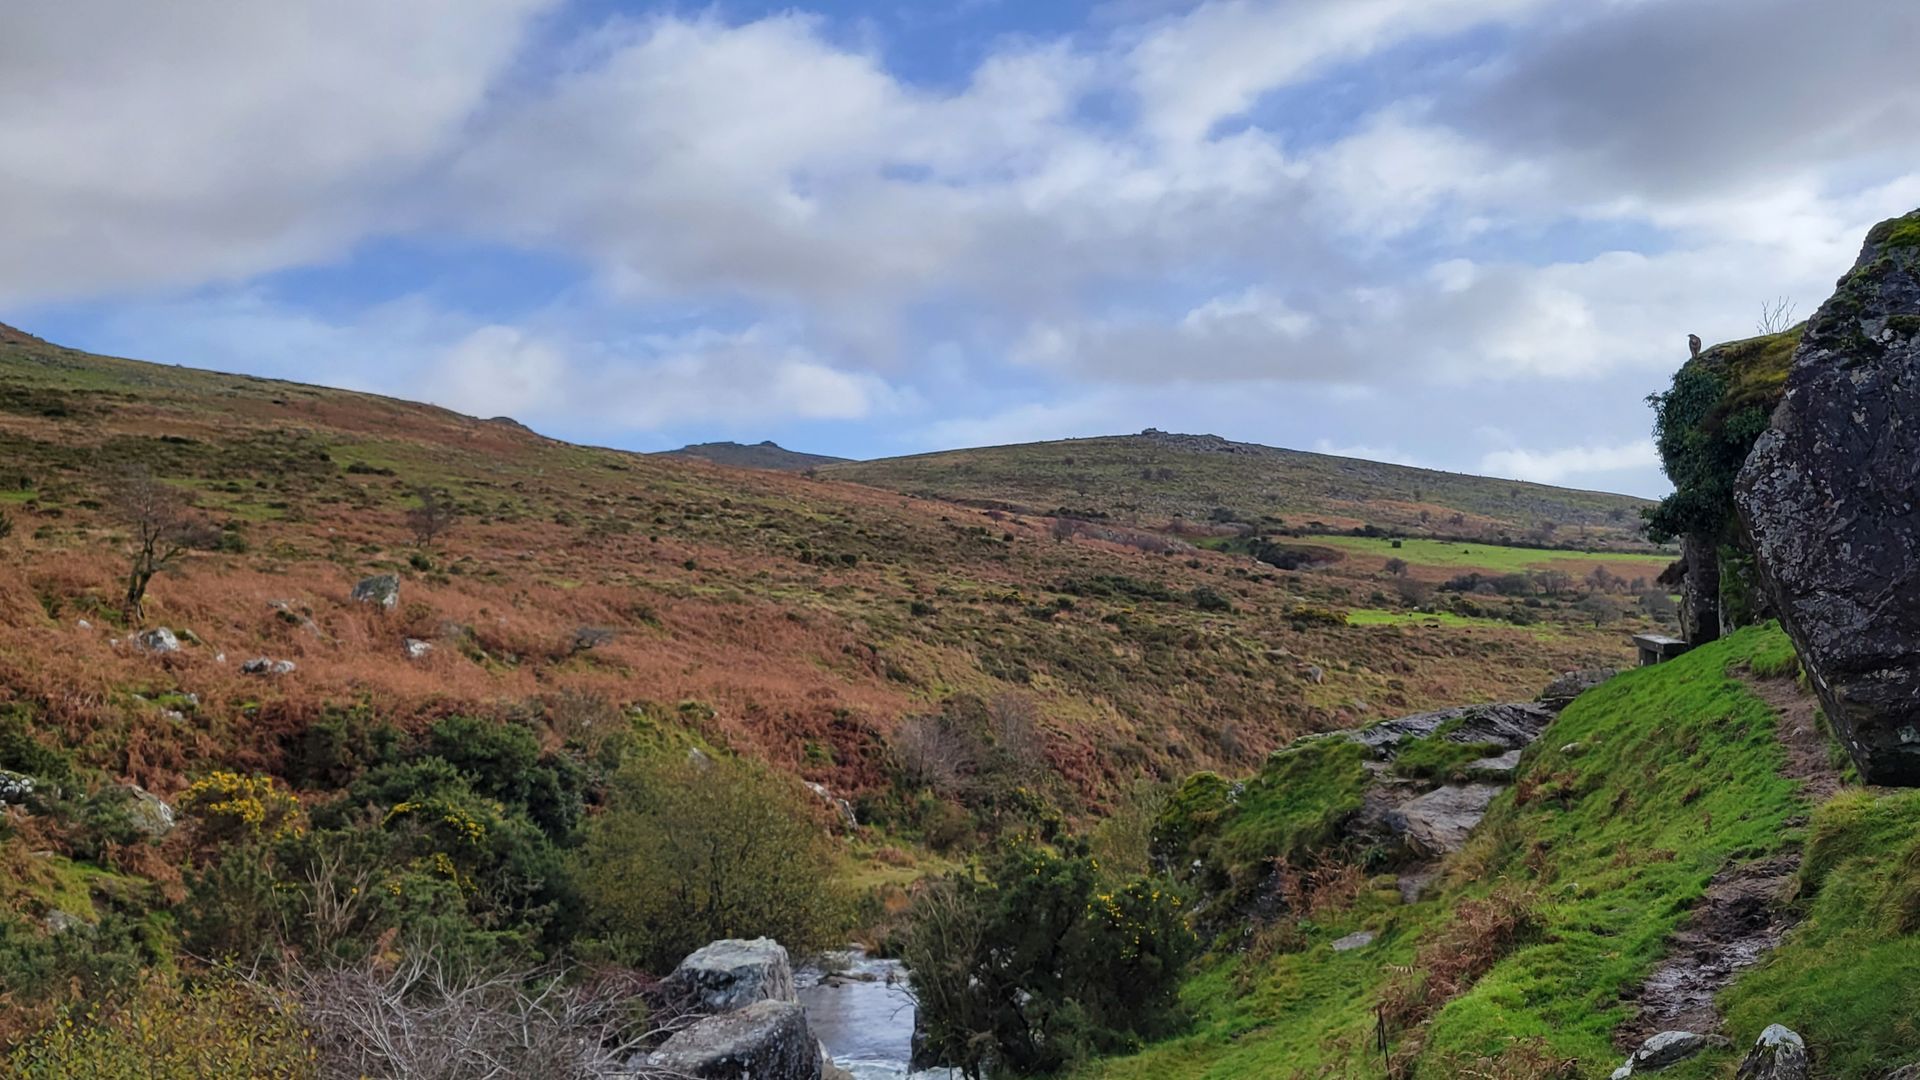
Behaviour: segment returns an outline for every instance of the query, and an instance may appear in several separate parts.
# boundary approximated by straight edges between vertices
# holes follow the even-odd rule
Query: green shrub
[[[852,906],[836,881],[837,857],[826,829],[814,817],[812,804],[795,786],[750,761],[669,759],[631,762],[615,779],[608,809],[590,825],[579,858],[578,881],[590,914],[606,934],[613,951],[629,961],[664,970],[698,947],[720,938],[769,936],[801,954],[835,943],[847,929]]]
[[[1183,917],[1181,899],[1159,880],[1141,877],[1105,891],[1093,859],[1080,847],[1055,854],[1029,844],[1003,848],[980,877],[964,873],[944,879],[915,903],[902,953],[910,970],[928,1051],[974,1076],[989,1066],[998,1075],[1050,1074],[1089,1056],[1138,1048],[1145,1039],[1169,1034],[1181,1021],[1176,995],[1179,981],[1198,946]]]

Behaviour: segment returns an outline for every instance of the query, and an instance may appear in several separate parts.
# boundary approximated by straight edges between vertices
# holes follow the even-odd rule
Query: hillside
[[[767,440],[753,445],[727,441],[692,444],[670,451],[661,452],[662,456],[692,457],[727,466],[785,471],[798,471],[844,462],[848,459],[824,455],[792,451]]]
[[[1601,547],[1647,547],[1638,531],[1644,499],[1429,470],[1229,441],[1216,436],[1174,434],[1152,430],[1137,434],[961,450],[835,465],[827,470],[831,476],[919,496],[1043,513],[1062,510],[1162,528],[1176,518],[1192,524],[1243,522],[1269,528],[1343,530],[1368,526],[1406,534]]]
[[[90,355],[10,333],[0,345],[0,978],[0,1054],[34,1031],[59,1033],[60,1010],[213,956],[359,963],[397,939],[493,965],[616,961],[656,971],[732,922],[674,929],[683,905],[646,909],[662,893],[593,875],[643,842],[670,845],[620,874],[663,873],[686,831],[752,821],[826,898],[780,905],[751,925],[815,946],[859,929],[885,941],[914,881],[1022,835],[1061,839],[1133,805],[1139,788],[1206,768],[1241,774],[1293,739],[1426,707],[1530,696],[1558,671],[1628,662],[1626,631],[1668,626],[1651,583],[1664,557],[1344,536],[1298,547],[1223,535],[1198,546],[1154,531],[916,499],[838,480],[568,445],[512,424],[358,393]],[[156,519],[183,544],[136,607],[126,602],[138,535]],[[626,832],[661,789],[693,799],[662,833]],[[206,1023],[229,1028],[245,994],[215,978]],[[356,599],[359,584],[383,574],[398,584],[390,607]],[[335,896],[332,883],[358,880],[380,900]],[[250,1034],[248,1047],[287,1046],[278,1030]],[[698,769],[729,769],[727,783],[702,783]]]

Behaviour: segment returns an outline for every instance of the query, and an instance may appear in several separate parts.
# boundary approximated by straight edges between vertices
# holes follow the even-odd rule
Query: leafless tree
[[[1790,298],[1782,296],[1763,304],[1761,314],[1757,324],[1757,332],[1762,335],[1769,335],[1781,333],[1795,324],[1795,305]]]
[[[1041,728],[1038,708],[1031,697],[1009,693],[994,697],[987,705],[987,716],[996,771],[1016,783],[1031,783],[1048,770],[1047,740]]]
[[[1055,517],[1050,526],[1050,534],[1056,542],[1064,542],[1072,538],[1079,532],[1081,524],[1078,520],[1066,517]]]
[[[129,619],[137,622],[144,616],[144,598],[153,577],[174,566],[187,551],[213,546],[219,534],[198,515],[181,491],[155,478],[148,469],[136,466],[122,470],[113,481],[108,508],[112,517],[129,529],[130,566],[123,606]]]
[[[417,506],[408,511],[406,519],[408,526],[414,534],[416,545],[423,548],[431,548],[437,538],[449,530],[457,520],[458,510],[448,495],[443,491],[423,486],[416,490]]]
[[[606,1077],[662,1080],[679,1075],[635,1063],[641,1050],[695,1021],[691,1014],[648,999],[636,980],[611,979],[571,986],[554,968],[486,973],[456,971],[424,950],[411,950],[398,961],[289,971],[289,989],[317,1043],[321,1075],[329,1080],[508,1080],[595,1080]]]

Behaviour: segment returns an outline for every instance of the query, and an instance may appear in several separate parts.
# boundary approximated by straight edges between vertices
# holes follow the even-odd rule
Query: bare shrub
[[[896,768],[907,783],[927,787],[944,796],[957,798],[971,791],[978,766],[979,747],[976,740],[957,727],[945,715],[925,715],[907,718],[900,723],[889,740],[889,749]]]
[[[1790,298],[1782,296],[1763,304],[1761,314],[1755,326],[1759,335],[1780,334],[1795,324],[1795,304]]]
[[[533,1080],[584,1080],[613,1075],[649,1080],[673,1075],[630,1063],[640,1049],[692,1020],[670,1010],[664,1020],[637,1006],[644,999],[638,980],[607,980],[583,986],[569,986],[553,968],[488,973],[455,971],[424,951],[414,950],[390,966],[373,963],[288,972],[288,982],[318,1050],[320,1074],[328,1080],[488,1080],[510,1078]],[[641,1015],[649,1016],[648,1027],[634,1022]]]

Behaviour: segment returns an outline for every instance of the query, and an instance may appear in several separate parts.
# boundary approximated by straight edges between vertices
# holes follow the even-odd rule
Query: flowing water
[[[806,1008],[811,1029],[837,1064],[862,1080],[958,1080],[958,1075],[942,1069],[913,1072],[910,1066],[915,1009],[907,988],[907,973],[899,961],[870,958],[858,950],[829,954],[823,966],[808,965],[795,974],[799,1000]]]

